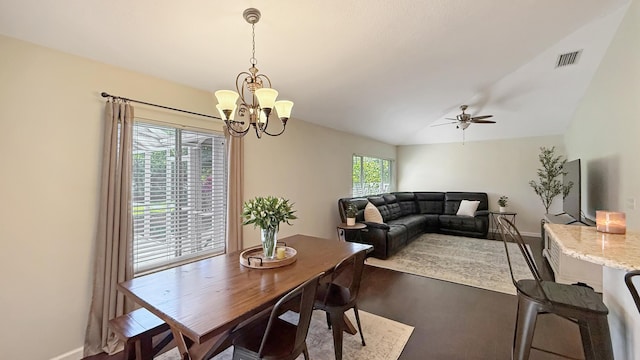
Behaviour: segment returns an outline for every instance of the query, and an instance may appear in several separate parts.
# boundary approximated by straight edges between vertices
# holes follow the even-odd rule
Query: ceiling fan
[[[485,120],[485,119],[493,117],[493,115],[488,115],[472,116],[469,114],[465,113],[468,107],[467,105],[461,105],[460,108],[463,112],[455,117],[457,118],[445,118],[448,120],[455,120],[447,123],[431,125],[434,126],[447,125],[452,124],[456,124],[456,128],[462,128],[463,131],[468,128],[471,123],[486,124],[491,124],[497,122],[490,120]]]

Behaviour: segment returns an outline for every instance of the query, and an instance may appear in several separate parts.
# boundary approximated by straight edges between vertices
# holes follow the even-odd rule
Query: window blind
[[[135,274],[166,266],[193,258],[225,252],[227,184],[227,163],[224,136],[220,135],[149,124],[136,121],[134,125],[133,140],[132,206],[133,220],[133,262]]]

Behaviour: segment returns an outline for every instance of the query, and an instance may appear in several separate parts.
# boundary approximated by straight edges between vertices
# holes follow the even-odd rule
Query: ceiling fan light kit
[[[266,75],[258,73],[257,62],[255,55],[255,24],[260,20],[261,14],[259,10],[254,8],[248,8],[243,13],[243,17],[252,27],[252,56],[250,60],[251,66],[248,72],[240,72],[236,78],[236,91],[228,90],[218,90],[214,94],[218,102],[216,106],[229,134],[236,137],[241,137],[247,134],[252,127],[255,131],[256,135],[260,139],[264,133],[270,136],[277,136],[283,134],[293,106],[293,102],[288,100],[277,101],[278,91],[272,88],[271,81]],[[276,113],[281,122],[282,128],[279,132],[273,133],[268,132],[269,119],[272,113]],[[241,119],[236,121],[236,114]]]
[[[473,116],[465,112],[469,107],[466,105],[461,105],[459,109],[463,112],[455,117],[457,118],[445,118],[448,120],[455,120],[448,123],[431,125],[434,126],[439,126],[443,125],[456,124],[456,129],[463,129],[463,145],[464,143],[464,132],[472,123],[483,124],[492,124],[497,122],[490,120],[484,120],[493,117],[493,115],[485,115]]]

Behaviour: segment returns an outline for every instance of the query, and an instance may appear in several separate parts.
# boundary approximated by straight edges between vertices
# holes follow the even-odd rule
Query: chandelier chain
[[[255,66],[256,64],[257,66],[257,60],[255,57],[255,24],[256,23],[252,24],[252,56],[250,60],[251,64]]]

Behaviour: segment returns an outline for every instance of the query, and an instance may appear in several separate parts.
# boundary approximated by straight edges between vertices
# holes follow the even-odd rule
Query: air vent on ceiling
[[[577,50],[579,51],[576,51],[559,55],[556,64],[556,68],[562,67],[570,65],[573,65],[577,63],[581,54],[582,50]]]

